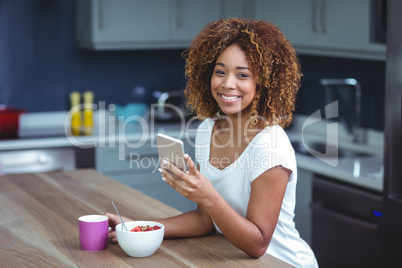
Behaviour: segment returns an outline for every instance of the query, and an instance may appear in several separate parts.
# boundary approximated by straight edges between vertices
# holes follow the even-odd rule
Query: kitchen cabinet
[[[332,178],[319,175],[313,176],[313,191],[312,214],[313,227],[312,228],[312,247],[319,265],[323,267],[382,267],[381,262],[381,243],[382,235],[381,230],[382,214],[382,195],[371,191],[334,181]]]
[[[157,170],[159,166],[158,152],[155,143],[151,141],[148,141],[137,148],[137,143],[130,143],[130,146],[125,146],[122,148],[118,146],[114,147],[109,146],[96,148],[96,158],[95,156],[96,169],[102,173],[120,182],[144,193],[160,201],[176,208],[182,211],[188,211],[196,208],[196,203],[185,198],[170,186],[162,181],[160,173]],[[194,157],[194,147],[190,144],[194,141],[187,141],[183,140],[185,147],[185,151],[192,157]]]
[[[135,1],[119,0],[112,1],[108,0],[76,0],[76,15],[77,19],[76,26],[76,36],[81,47],[100,49],[113,48],[121,48],[133,45],[137,42],[142,43],[150,43],[164,41],[168,39],[168,23],[169,17],[167,12],[168,6],[168,0],[162,0]],[[151,21],[156,31],[149,31]]]
[[[193,38],[207,23],[221,18],[240,17],[271,21],[278,26],[292,43],[299,54],[348,57],[365,59],[384,60],[386,45],[372,42],[372,13],[370,0],[358,0],[354,1],[342,0],[256,0],[252,1],[242,0],[150,0],[146,1],[134,0],[76,0],[76,39],[80,47],[99,50],[136,49],[164,49],[168,48],[183,49],[187,48]]]
[[[209,22],[223,17],[223,11],[222,0],[205,0],[201,1],[197,0],[174,0],[176,1],[169,0],[169,4],[173,3],[174,7],[172,12],[174,21],[170,21],[171,35],[170,40],[177,42],[181,42],[187,46],[188,46],[195,35],[200,30]]]
[[[290,25],[289,27],[290,16],[288,11],[289,7],[290,1],[286,0],[276,1],[278,0],[254,0],[253,18],[257,20],[263,20],[267,21],[272,22],[280,29],[287,38],[290,33]]]
[[[371,14],[371,0],[358,0],[354,1],[342,0],[285,0],[279,1],[269,0],[265,1],[261,0],[255,0],[254,13],[255,18],[274,22],[283,32],[287,38],[291,41],[299,54],[305,54],[348,57],[367,59],[381,60],[385,60],[385,45],[371,42]]]
[[[76,35],[79,46],[98,50],[121,49],[178,48],[187,48],[195,35],[206,23],[229,15],[228,12],[239,12],[239,8],[225,8],[223,0],[206,0],[202,1],[194,0],[149,0],[145,1],[137,0],[76,0],[76,7],[77,20],[76,25]]]
[[[364,49],[364,32],[361,30],[365,27],[364,18],[365,11],[363,7],[364,3],[370,3],[366,0],[357,0],[353,1],[345,0],[303,0],[301,1],[294,1],[289,7],[289,14],[292,19],[292,26],[297,26],[296,30],[292,31],[291,37],[291,41],[299,46],[307,46],[312,48],[347,49]]]

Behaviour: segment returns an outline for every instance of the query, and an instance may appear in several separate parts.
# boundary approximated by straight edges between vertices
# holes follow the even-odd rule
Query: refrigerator
[[[384,134],[385,138],[384,161],[384,167],[383,220],[383,228],[382,255],[384,267],[402,267],[402,159],[401,136],[401,104],[402,100],[401,96],[402,88],[402,32],[401,28],[402,22],[402,0],[387,0],[387,28],[386,35],[387,47],[385,101],[385,127]]]

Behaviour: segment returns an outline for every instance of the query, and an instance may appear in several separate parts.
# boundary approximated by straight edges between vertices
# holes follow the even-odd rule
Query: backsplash
[[[95,102],[104,101],[111,103],[125,104],[134,101],[132,90],[137,86],[145,87],[150,92],[155,90],[166,91],[183,89],[185,85],[184,72],[184,60],[181,56],[182,50],[102,51],[85,50],[77,48],[74,38],[74,0],[45,0],[31,1],[15,0],[13,1],[0,1],[0,34],[3,38],[0,44],[0,101],[19,108],[26,108],[28,112],[69,110],[68,94],[75,90],[79,91],[92,90],[95,94]],[[300,55],[303,76],[302,83],[297,102],[297,113],[308,115],[324,107],[323,91],[318,82],[320,78],[356,78],[362,85],[362,96],[363,126],[379,130],[384,129],[384,106],[385,62],[346,59]],[[5,91],[10,91],[10,98],[1,99]]]
[[[325,105],[324,98],[324,92],[323,88],[319,83],[320,78],[355,78],[361,85],[362,97],[361,95],[362,122],[362,126],[378,130],[384,130],[385,106],[385,62],[324,57],[301,55],[300,57],[302,72],[303,72],[302,83],[298,96],[296,112],[306,115],[310,115],[319,109],[323,109]]]

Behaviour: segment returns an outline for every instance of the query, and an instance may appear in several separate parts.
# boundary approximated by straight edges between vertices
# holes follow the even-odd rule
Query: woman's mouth
[[[218,96],[225,102],[234,102],[241,98],[241,96],[232,95],[226,94],[222,94],[218,93]]]

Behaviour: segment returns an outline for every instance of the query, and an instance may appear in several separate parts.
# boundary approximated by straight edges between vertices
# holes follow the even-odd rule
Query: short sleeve
[[[214,122],[212,119],[207,118],[198,126],[196,134],[195,145],[195,159],[201,166],[208,158],[209,160],[210,137],[211,137],[212,129]]]
[[[250,183],[266,171],[274,167],[279,166],[289,169],[292,173],[289,178],[290,182],[297,171],[296,164],[295,153],[287,136],[281,127],[277,126],[278,127],[271,127],[256,139],[255,138],[251,144],[251,149],[249,164],[250,162],[250,171],[249,176]]]

